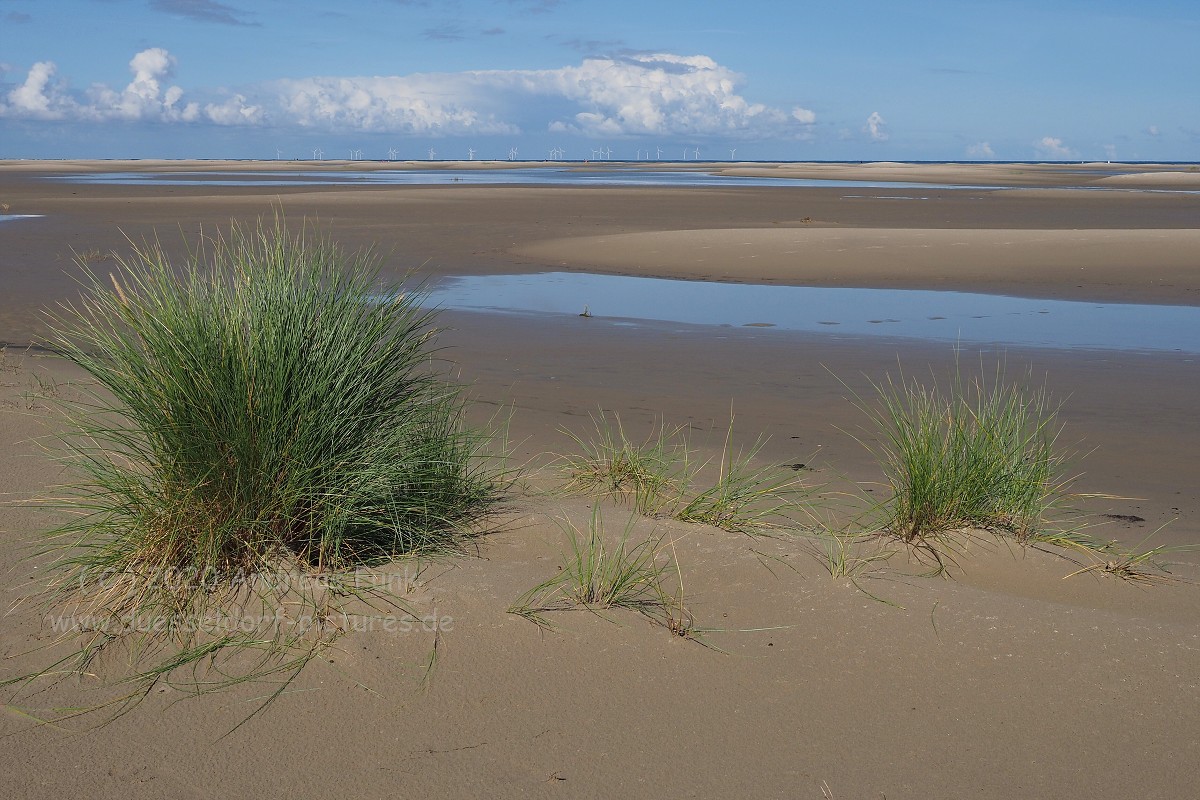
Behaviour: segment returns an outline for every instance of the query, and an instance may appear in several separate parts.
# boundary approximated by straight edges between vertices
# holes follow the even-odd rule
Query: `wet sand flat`
[[[759,539],[665,520],[636,522],[637,535],[664,534],[674,542],[692,610],[716,650],[678,638],[632,615],[563,614],[549,633],[505,611],[518,595],[552,575],[561,561],[563,518],[586,523],[587,501],[537,493],[555,479],[543,467],[472,556],[430,569],[414,602],[421,611],[452,616],[431,682],[420,687],[433,637],[423,633],[351,632],[260,717],[223,739],[265,691],[260,685],[193,700],[168,687],[112,725],[78,735],[33,724],[25,712],[81,703],[90,681],[69,681],[39,695],[5,699],[3,785],[8,796],[188,797],[361,795],[608,797],[616,795],[806,797],[1184,797],[1193,792],[1200,756],[1197,600],[1200,554],[1180,551],[1179,581],[1146,586],[1092,574],[1062,579],[1077,567],[1050,553],[970,540],[950,578],[922,578],[923,566],[900,555],[859,584],[831,577],[803,539]],[[0,341],[9,341],[0,375],[0,482],[12,498],[28,497],[64,480],[60,468],[31,440],[57,427],[44,386],[70,393],[78,372],[28,345],[47,337],[40,310],[73,296],[76,252],[98,272],[113,268],[110,252],[157,231],[169,248],[202,230],[283,210],[290,222],[310,218],[349,248],[376,242],[393,275],[419,266],[427,276],[571,269],[796,284],[968,289],[1038,297],[1197,304],[1200,276],[1194,228],[1200,201],[1195,195],[1080,190],[1078,176],[1039,166],[1038,190],[937,190],[924,201],[893,199],[910,191],[821,188],[323,187],[319,189],[78,185],[40,180],[62,165],[0,166],[0,199],[14,213],[46,216],[0,224]],[[494,315],[449,311],[440,341],[478,402],[473,418],[510,414],[515,460],[537,465],[568,448],[599,408],[618,413],[635,436],[661,420],[688,427],[702,452],[718,456],[732,410],[739,445],[767,434],[763,460],[800,465],[810,481],[884,492],[863,416],[851,399],[889,374],[946,376],[957,356],[944,345],[669,325],[617,326],[597,318]],[[1200,366],[1185,354],[978,350],[957,355],[969,373],[1004,360],[1010,375],[1028,372],[1062,401],[1063,441],[1080,455],[1072,465],[1099,533],[1134,545],[1161,528],[1156,541],[1179,546],[1200,542],[1199,428]],[[0,651],[5,677],[39,666],[52,635],[45,611],[27,603],[0,619]],[[46,521],[29,507],[0,507],[5,597],[16,598],[42,577],[36,564],[17,560]],[[987,168],[961,177],[989,185],[1020,168]],[[619,533],[629,512],[611,503],[604,508],[610,533]]]

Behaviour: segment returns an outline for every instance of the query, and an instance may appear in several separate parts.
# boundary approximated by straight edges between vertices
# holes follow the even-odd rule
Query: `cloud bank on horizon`
[[[521,135],[531,124],[548,132],[587,137],[662,135],[701,137],[737,135],[753,139],[806,137],[817,116],[806,108],[778,109],[748,100],[736,91],[742,77],[708,57],[662,53],[586,58],[577,65],[541,70],[496,70],[366,77],[311,77],[279,80],[248,87],[219,102],[188,101],[179,85],[167,85],[177,61],[165,48],[155,47],[138,52],[128,64],[133,79],[120,91],[98,83],[81,92],[72,91],[51,60],[33,64],[24,81],[0,101],[0,117],[49,121],[93,122],[111,120],[309,128],[337,132],[391,133],[422,136]],[[517,110],[544,109],[545,119],[517,118]]]

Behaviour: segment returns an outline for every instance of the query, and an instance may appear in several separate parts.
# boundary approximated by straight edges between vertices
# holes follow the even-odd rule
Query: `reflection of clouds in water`
[[[820,332],[836,326],[840,335],[885,336],[944,341],[991,342],[1014,346],[1200,352],[1200,307],[1053,301],[967,293],[885,289],[850,289],[754,285],[570,273],[548,273],[531,275],[492,275],[448,279],[434,288],[430,302],[449,308],[577,315],[586,304],[597,320],[634,320],[710,326],[759,327],[785,331]]]

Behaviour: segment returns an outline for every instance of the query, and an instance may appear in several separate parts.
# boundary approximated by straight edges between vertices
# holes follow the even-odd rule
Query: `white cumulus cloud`
[[[1039,157],[1052,160],[1072,160],[1078,157],[1075,151],[1064,144],[1060,138],[1050,136],[1046,136],[1034,143],[1035,151]]]
[[[884,119],[877,110],[869,116],[863,129],[869,135],[872,140],[878,142],[885,141],[890,137],[885,127],[886,124]]]
[[[587,107],[569,119],[554,120],[562,127],[584,135],[661,134],[722,135],[727,134],[778,135],[790,125],[788,113],[748,100],[735,91],[741,76],[704,55],[688,56],[660,53],[634,55],[621,58],[587,58],[580,65],[553,70],[517,73],[511,76],[534,93],[561,97]]]
[[[0,105],[0,112],[37,119],[62,119],[71,111],[72,103],[59,84],[55,83],[56,65],[52,62],[47,61],[34,63],[31,67],[23,84],[9,92],[7,96],[7,105]]]
[[[612,136],[662,134],[771,136],[804,133],[798,125],[811,125],[816,115],[800,107],[790,113],[747,100],[735,89],[741,77],[707,57],[660,53],[584,59],[580,64],[549,70],[501,70],[380,77],[316,77],[274,83],[277,122],[329,128],[433,134],[509,134],[532,128],[586,136]]]
[[[989,142],[985,141],[970,145],[966,149],[967,156],[973,159],[985,160],[994,158],[994,152]]]
[[[136,54],[128,64],[133,77],[128,85],[119,91],[102,84],[95,84],[80,96],[70,92],[65,84],[56,80],[56,65],[49,61],[35,63],[30,69],[23,84],[10,91],[0,107],[0,116],[55,120],[103,121],[116,119],[133,120],[194,121],[201,115],[196,103],[182,103],[183,91],[177,85],[163,89],[163,84],[170,76],[175,62],[169,52],[161,48],[150,48]]]
[[[151,48],[137,53],[128,64],[134,78],[122,91],[117,92],[102,86],[93,87],[89,93],[89,101],[79,109],[79,115],[87,118],[100,119],[117,118],[131,120],[191,121],[198,118],[197,104],[180,104],[184,91],[176,85],[163,89],[163,83],[170,78],[175,65],[175,58],[163,48]]]
[[[204,117],[215,124],[224,125],[237,125],[258,124],[264,120],[264,112],[261,106],[249,103],[243,94],[235,94],[223,103],[209,103],[204,105]]]
[[[816,119],[815,112],[801,107],[796,107],[791,111],[792,118],[804,125],[810,125],[815,123]]]
[[[447,75],[423,75],[345,78],[317,77],[279,81],[271,86],[273,96],[263,101],[272,106],[271,117],[278,123],[320,128],[417,134],[457,134],[464,133],[495,134],[516,132],[516,126],[496,118],[496,97],[487,97],[487,80],[470,80],[471,72]]]

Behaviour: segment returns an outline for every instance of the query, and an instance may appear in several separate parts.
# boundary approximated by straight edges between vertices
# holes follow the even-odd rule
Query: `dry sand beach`
[[[350,631],[255,719],[227,735],[271,689],[252,684],[195,699],[163,684],[133,712],[95,730],[84,719],[39,726],[30,715],[89,702],[95,677],[5,696],[0,793],[8,797],[315,797],[344,792],[361,796],[496,797],[1171,798],[1193,796],[1200,773],[1200,551],[1184,549],[1200,542],[1198,353],[962,347],[968,370],[1003,359],[1011,376],[1028,371],[1062,402],[1063,441],[1081,455],[1071,465],[1097,537],[1170,546],[1171,580],[1148,584],[1079,569],[1059,554],[973,538],[948,577],[931,577],[903,550],[858,582],[832,577],[807,539],[754,537],[670,520],[635,520],[635,533],[670,539],[704,644],[678,637],[630,612],[558,614],[551,632],[506,611],[518,596],[555,573],[564,546],[561,519],[587,525],[588,500],[540,492],[554,484],[546,454],[566,452],[599,408],[617,414],[636,437],[659,421],[688,427],[705,456],[719,455],[732,408],[739,446],[768,435],[761,461],[799,465],[806,482],[884,492],[864,416],[849,398],[890,374],[946,375],[956,361],[952,346],[933,342],[665,324],[617,325],[601,316],[493,314],[445,310],[440,341],[474,400],[477,420],[509,412],[514,461],[532,469],[472,556],[436,563],[406,581],[413,607],[449,623],[440,631]],[[781,285],[953,290],[1052,299],[1200,306],[1200,172],[1170,165],[711,165],[732,176],[938,184],[931,188],[811,186],[330,185],[254,186],[76,183],[52,177],[96,172],[285,172],[297,166],[277,163],[15,162],[0,165],[0,199],[6,214],[39,215],[0,224],[0,484],[7,500],[24,500],[65,479],[37,438],[56,429],[52,395],[70,396],[83,375],[36,346],[49,336],[42,311],[76,295],[77,256],[100,272],[133,241],[157,234],[176,253],[200,232],[282,211],[291,223],[309,219],[347,248],[376,245],[395,276],[416,268],[423,277],[573,271]],[[0,679],[44,666],[53,616],[23,598],[41,584],[43,562],[19,560],[48,523],[36,509],[17,503],[0,507],[5,616],[0,617]],[[407,167],[323,162],[303,169],[324,172]],[[605,527],[618,534],[631,512],[605,504]],[[447,170],[486,166],[447,161]],[[436,638],[436,667],[425,675]]]

